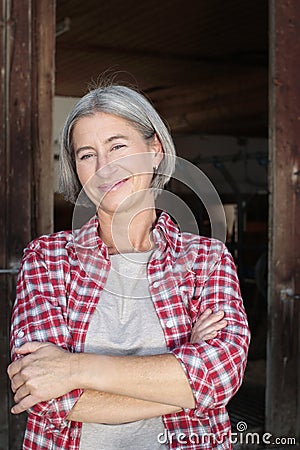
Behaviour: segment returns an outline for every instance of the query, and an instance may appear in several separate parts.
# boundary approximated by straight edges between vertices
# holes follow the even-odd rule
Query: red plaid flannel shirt
[[[180,232],[165,212],[159,216],[152,236],[157,247],[148,265],[149,288],[164,334],[168,351],[174,354],[182,366],[188,378],[196,400],[196,408],[184,410],[178,413],[162,416],[170,449],[210,449],[226,450],[230,448],[230,423],[225,406],[241,384],[245,367],[249,340],[249,332],[246,315],[242,302],[234,263],[226,247],[219,241]],[[89,323],[106,281],[110,265],[107,248],[97,234],[98,221],[95,216],[79,230],[72,232],[61,232],[41,237],[31,242],[25,250],[17,285],[17,296],[13,311],[11,339],[12,360],[16,358],[14,349],[29,341],[50,341],[72,352],[82,352]],[[81,423],[65,420],[68,414],[82,393],[79,388],[59,398],[37,404],[30,409],[24,438],[23,449],[36,449],[79,450]],[[223,310],[228,324],[215,339],[195,344],[189,342],[192,327],[199,316],[208,307],[214,311]]]

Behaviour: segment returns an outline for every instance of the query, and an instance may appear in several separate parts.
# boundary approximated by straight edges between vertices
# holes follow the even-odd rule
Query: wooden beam
[[[266,431],[278,436],[292,436],[300,440],[300,359],[299,355],[300,321],[300,259],[299,255],[300,245],[300,126],[300,88],[299,69],[300,47],[300,4],[298,0],[270,0],[270,157],[271,161],[270,172],[270,239],[269,262],[269,321],[267,354]]]
[[[1,289],[0,314],[5,326],[1,327],[0,370],[1,408],[0,425],[3,438],[1,442],[1,450],[14,450],[21,448],[22,434],[26,414],[19,416],[12,416],[8,410],[12,400],[5,373],[9,358],[8,344],[10,312],[14,297],[15,276],[12,271],[18,267],[25,245],[38,234],[51,232],[53,217],[52,164],[52,103],[54,92],[54,53],[55,31],[55,0],[0,0],[1,22],[1,52],[0,63],[1,67],[0,116],[2,134],[0,164],[1,185],[0,190],[0,202],[2,209],[0,217],[2,236],[0,243],[0,285]]]
[[[52,149],[53,105],[53,100],[55,88],[55,78],[54,74],[55,66],[55,0],[33,0],[33,32],[35,37],[33,39],[33,72],[35,83],[33,107],[34,111],[33,131],[32,136],[33,140],[34,158],[33,164],[35,189],[34,192],[34,215],[36,218],[35,224],[34,235],[39,235],[53,231],[53,225],[54,195],[50,195],[53,191],[53,153]]]
[[[266,90],[262,88],[253,91],[236,93],[220,95],[217,93],[210,98],[192,102],[181,107],[178,105],[173,108],[162,108],[159,102],[156,106],[162,116],[167,119],[173,130],[174,117],[182,117],[184,122],[188,125],[199,124],[199,132],[206,133],[205,129],[206,123],[213,124],[213,121],[217,123],[223,120],[231,119],[236,121],[241,120],[246,116],[263,114],[267,109],[267,103]]]
[[[0,31],[0,121],[1,130],[0,135],[0,201],[2,212],[0,215],[0,227],[2,234],[0,241],[0,268],[7,267],[7,245],[6,236],[4,232],[6,225],[6,210],[5,205],[7,173],[5,149],[6,135],[5,116],[6,118],[6,78],[4,75],[4,69],[6,65],[5,51],[6,45],[6,31],[4,26],[0,26]],[[0,417],[0,432],[1,442],[5,450],[8,449],[8,382],[6,374],[6,370],[8,347],[8,342],[7,338],[8,332],[8,314],[7,309],[8,287],[8,280],[6,274],[0,275],[0,315],[1,319],[0,336],[0,396],[1,400]],[[0,24],[6,22],[6,6],[4,0],[0,0]]]
[[[237,122],[242,122],[245,116],[258,117],[256,127],[260,136],[267,130],[267,119],[261,127],[261,118],[267,118],[268,106],[267,102],[268,94],[268,70],[264,67],[239,66],[238,64],[230,63],[215,64],[206,62],[202,64],[186,62],[182,65],[168,61],[163,65],[157,61],[153,61],[149,66],[158,68],[157,78],[153,80],[153,67],[149,72],[152,78],[145,74],[145,69],[140,61],[139,68],[135,68],[134,73],[138,85],[149,97],[157,109],[172,127],[172,131],[177,132],[219,133],[218,120],[222,120],[225,134],[233,134],[236,130]],[[81,96],[87,88],[88,82],[92,77],[96,80],[98,76],[107,66],[105,62],[105,54],[96,60],[90,59],[88,55],[82,56],[87,58],[81,71],[77,75],[75,68],[79,63],[79,58],[74,49],[72,61],[58,46],[57,53],[57,63],[58,67],[56,91],[57,95],[68,95]],[[133,77],[120,71],[119,80],[131,83],[134,82]],[[231,127],[228,117],[232,118],[233,127]],[[242,126],[247,136],[247,126]],[[209,122],[207,131],[204,125]],[[215,131],[213,125],[215,120],[216,126]],[[248,134],[252,134],[252,126]],[[130,64],[137,64],[134,60]]]
[[[266,67],[256,66],[246,66],[238,62],[218,60],[212,61],[187,60],[182,62],[171,59],[166,61],[157,55],[144,55],[137,58],[132,58],[121,53],[117,54],[101,53],[96,54],[87,52],[82,49],[65,50],[58,41],[56,52],[56,95],[80,96],[86,91],[91,80],[97,80],[102,73],[108,70],[119,72],[116,81],[134,84],[144,91],[177,86],[189,86],[197,83],[201,90],[206,84],[210,84],[212,79],[218,81],[219,86],[223,85],[224,77],[238,80],[244,75],[245,81],[250,75],[257,73],[258,80],[262,71],[266,73]],[[80,65],[80,71],[76,70]]]

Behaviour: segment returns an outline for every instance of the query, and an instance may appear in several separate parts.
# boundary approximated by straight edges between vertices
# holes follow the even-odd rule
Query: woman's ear
[[[163,149],[160,141],[156,134],[155,134],[152,141],[151,146],[151,150],[153,153],[153,167],[158,167],[164,156],[164,154]]]

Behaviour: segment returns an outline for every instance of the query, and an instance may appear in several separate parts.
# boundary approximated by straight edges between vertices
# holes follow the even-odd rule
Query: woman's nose
[[[108,161],[108,160],[104,155],[103,157],[99,157],[97,160],[97,173],[96,171],[97,176],[98,176],[102,178],[108,178],[114,171],[114,165],[113,163]]]

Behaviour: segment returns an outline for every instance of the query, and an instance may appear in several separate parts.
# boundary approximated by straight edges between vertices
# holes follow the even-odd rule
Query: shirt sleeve
[[[214,311],[223,310],[228,324],[223,330],[219,331],[216,338],[196,344],[186,343],[172,350],[172,352],[181,364],[189,380],[196,402],[196,408],[195,413],[200,416],[205,415],[208,409],[214,409],[226,405],[241,385],[246,364],[250,335],[247,318],[241,297],[239,284],[233,259],[225,246],[221,257],[215,265],[212,271],[204,281],[196,276],[196,297],[192,300],[198,302],[198,318],[205,309],[209,308]]]
[[[41,252],[26,249],[22,262],[17,282],[16,299],[13,309],[11,327],[11,338],[10,342],[12,362],[19,357],[14,350],[29,341],[51,342],[67,350],[72,351],[72,338],[68,329],[66,321],[65,307],[60,300],[58,295],[53,286],[48,269]],[[84,391],[77,389],[65,395],[47,402],[40,402],[27,411],[32,414],[42,416],[47,421],[50,428],[57,428],[67,425],[65,419],[80,396]]]

